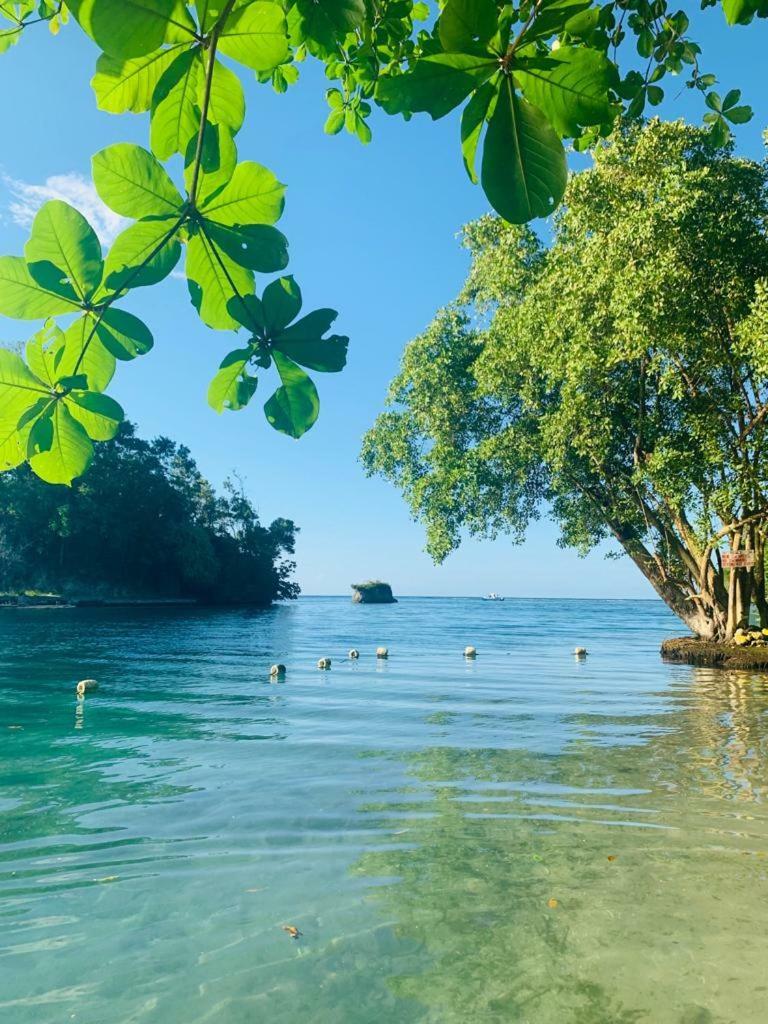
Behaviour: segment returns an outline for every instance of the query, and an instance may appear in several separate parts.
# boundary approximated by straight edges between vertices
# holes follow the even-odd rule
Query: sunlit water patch
[[[763,677],[662,665],[657,645],[680,628],[657,602],[405,600],[394,606],[360,607],[341,599],[307,599],[265,612],[4,610],[0,616],[0,1019],[11,1024],[208,1024],[385,1022],[567,1024],[762,1024],[768,1017],[768,813],[768,684]],[[86,675],[100,680],[100,692],[78,702],[73,683]],[[268,667],[276,660],[289,666],[284,682],[269,682]],[[479,647],[477,661],[462,658],[465,643]],[[591,650],[585,662],[572,658],[576,643]],[[334,659],[330,673],[314,668],[326,654]],[[379,643],[391,648],[387,662],[373,656]],[[352,645],[362,652],[357,663],[345,659]]]

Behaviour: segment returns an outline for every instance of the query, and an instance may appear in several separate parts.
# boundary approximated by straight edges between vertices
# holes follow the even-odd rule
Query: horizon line
[[[545,601],[560,600],[583,601],[656,601],[664,603],[659,596],[639,597],[619,597],[540,595],[534,596],[518,595],[504,596],[501,601],[530,600],[538,600]],[[457,600],[462,599],[487,600],[482,595],[472,594],[457,595],[429,594],[404,594],[397,598],[394,603],[402,599],[442,599]],[[351,599],[348,593],[305,593],[299,593],[299,598],[325,598],[329,597]]]

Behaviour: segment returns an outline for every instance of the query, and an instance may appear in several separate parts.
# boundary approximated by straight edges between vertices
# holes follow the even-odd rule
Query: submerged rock
[[[352,585],[353,592],[352,599],[353,603],[385,604],[396,603],[390,584],[380,581],[368,581],[366,582]]]

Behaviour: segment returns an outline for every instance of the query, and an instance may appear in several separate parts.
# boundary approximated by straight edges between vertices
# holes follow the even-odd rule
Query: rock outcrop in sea
[[[379,581],[368,581],[366,582],[352,585],[353,592],[352,599],[354,603],[383,604],[396,603],[390,584]]]

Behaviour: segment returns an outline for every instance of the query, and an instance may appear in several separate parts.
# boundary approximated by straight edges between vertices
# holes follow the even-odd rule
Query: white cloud
[[[92,183],[77,172],[50,176],[43,184],[33,184],[2,176],[11,198],[7,207],[13,222],[25,228],[30,226],[40,206],[52,199],[59,199],[67,202],[81,212],[91,224],[103,245],[109,246],[115,238],[130,222],[112,211],[99,198]]]

